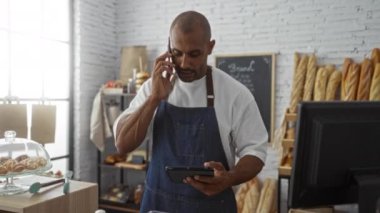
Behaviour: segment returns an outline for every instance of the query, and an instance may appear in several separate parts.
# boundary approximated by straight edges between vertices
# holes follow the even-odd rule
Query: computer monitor
[[[380,102],[345,102],[304,102],[299,105],[298,112],[298,118],[296,126],[296,135],[293,156],[293,162],[290,180],[288,203],[290,208],[304,208],[352,203],[359,203],[359,212],[376,212],[376,204],[380,196]]]

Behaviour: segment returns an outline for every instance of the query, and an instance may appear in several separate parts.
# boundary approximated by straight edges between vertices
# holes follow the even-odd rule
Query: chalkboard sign
[[[224,71],[243,84],[251,91],[255,98],[269,136],[269,141],[271,141],[273,137],[274,127],[274,79],[275,55],[271,53],[266,54],[242,55],[231,55],[217,56],[215,57],[216,67]]]

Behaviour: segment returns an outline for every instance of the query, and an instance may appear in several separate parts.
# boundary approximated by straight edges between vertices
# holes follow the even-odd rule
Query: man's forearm
[[[138,147],[143,141],[146,135],[149,126],[155,111],[159,103],[159,100],[156,100],[150,96],[145,102],[138,110],[127,117],[121,118],[117,125],[116,132],[116,140],[115,144],[119,153],[127,153],[132,151]]]
[[[238,163],[236,165],[234,169],[229,171],[230,179],[230,186],[232,186],[240,184],[249,180],[256,176],[262,169],[264,165],[264,163],[258,158],[254,156],[247,155],[240,159]]]

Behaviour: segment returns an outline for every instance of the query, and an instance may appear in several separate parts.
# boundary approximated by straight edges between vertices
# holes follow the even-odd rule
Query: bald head
[[[199,13],[195,11],[188,11],[180,14],[176,17],[172,23],[170,29],[171,33],[173,29],[179,30],[185,34],[193,32],[196,28],[200,28],[204,33],[204,38],[209,41],[211,38],[211,32],[210,25],[206,17],[200,13]]]

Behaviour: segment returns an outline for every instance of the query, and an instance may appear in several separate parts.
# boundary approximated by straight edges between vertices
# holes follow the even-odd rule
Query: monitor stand
[[[354,177],[357,182],[358,186],[358,196],[359,212],[362,213],[373,213],[377,212],[376,209],[377,203],[380,197],[380,175],[355,175]]]

